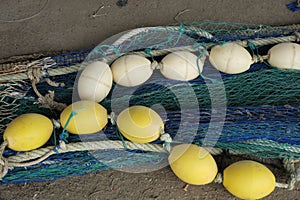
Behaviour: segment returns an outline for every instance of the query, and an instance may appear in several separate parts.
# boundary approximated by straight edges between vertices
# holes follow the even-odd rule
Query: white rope
[[[36,164],[42,162],[50,156],[57,153],[62,153],[82,151],[97,150],[117,149],[121,150],[125,150],[124,146],[122,141],[115,141],[107,140],[105,141],[81,142],[66,144],[64,142],[60,142],[59,148],[52,146],[47,147],[16,155],[5,158],[0,159],[0,181],[7,173],[9,168],[18,167],[24,167]],[[124,141],[128,149],[133,150],[137,149],[147,151],[163,153],[167,153],[170,152],[170,144],[168,149],[164,144],[163,146],[158,144],[145,144],[133,143],[128,141]],[[276,187],[281,188],[289,189],[290,190],[294,189],[294,186],[297,181],[300,181],[299,169],[295,171],[294,165],[288,167],[291,177],[287,183],[276,183]],[[223,151],[222,149],[214,148],[205,148],[213,155],[220,155]],[[172,139],[169,134],[162,133],[161,138],[166,143],[171,143]],[[222,184],[223,180],[223,176],[222,173],[218,173],[214,181],[216,183]],[[294,162],[291,160],[284,160],[285,167]],[[1,146],[2,154],[8,142],[4,142]],[[44,162],[44,164],[53,164],[50,162]],[[234,151],[229,153],[235,153]]]
[[[58,152],[61,153],[80,151],[98,150],[113,149],[120,149],[124,150],[124,147],[122,141],[105,140],[103,141],[99,141],[79,142],[66,144],[65,149],[59,149]],[[54,148],[54,146],[48,146],[50,147],[41,148],[31,151],[24,153],[14,155],[7,158],[9,162],[24,162],[30,160],[36,159],[36,158],[40,157],[50,150]],[[124,141],[128,149],[138,149],[146,151],[158,152],[167,153],[163,146],[159,144],[151,144],[147,143],[145,144],[135,143],[128,141]],[[223,151],[221,148],[203,147],[213,155],[220,155]],[[163,140],[167,142],[171,143],[172,141],[171,137],[166,134],[161,134]],[[230,150],[229,153],[233,155],[240,155],[244,153]],[[255,144],[255,140],[250,142],[243,142],[250,144]],[[263,145],[267,145],[269,141],[264,141]],[[274,145],[270,146],[274,148]],[[297,149],[300,151],[300,148]]]
[[[65,148],[63,150],[62,148],[57,150],[58,153],[74,152],[79,151],[102,150],[113,149],[117,149],[124,150],[124,147],[122,141],[103,140],[105,141],[80,142],[65,144]],[[7,158],[8,162],[25,162],[29,160],[33,160],[38,158],[53,149],[54,149],[54,146],[49,146],[49,147],[37,149],[29,152],[14,155]],[[145,144],[133,143],[128,141],[124,141],[128,149],[135,150],[133,149],[138,149],[146,151],[156,152],[167,153],[167,151],[161,146],[163,145],[155,144]]]
[[[112,112],[108,115],[108,119],[110,119],[111,124],[114,125],[116,124],[116,118],[117,118],[115,113],[113,112]]]
[[[275,38],[260,39],[250,40],[240,41],[236,41],[237,44],[239,44],[244,47],[247,47],[249,42],[253,43],[254,45],[258,47],[271,44],[275,44],[283,42],[294,42],[297,40],[297,36],[293,35],[294,36],[287,36]],[[56,76],[63,75],[76,72],[86,66],[81,63],[72,66],[56,68],[56,69],[49,68],[47,71],[48,71],[49,76]],[[154,56],[158,56],[163,55],[169,52],[181,50],[185,50],[193,52],[198,50],[193,47],[194,46],[182,46],[180,47],[172,48],[161,50],[154,50],[150,52]],[[14,74],[9,74],[4,76],[0,76],[0,82],[10,81],[17,80],[23,80],[28,79],[28,77],[26,73],[22,72]],[[139,51],[141,52],[135,52],[131,54],[135,54],[144,56],[148,57],[150,56],[143,51]],[[217,44],[215,43],[205,43],[206,48],[209,49]],[[113,60],[119,57],[119,55],[111,55],[111,57],[108,56],[107,59],[109,61]]]
[[[182,28],[178,26],[168,26],[166,27],[149,27],[137,28],[129,31],[124,34],[111,45],[114,47],[114,48],[108,50],[107,53],[108,55],[113,53],[113,49],[118,49],[118,47],[126,41],[130,40],[130,38],[132,38],[142,33],[145,33],[153,31],[174,31],[178,31]],[[191,29],[189,30],[182,30],[183,31],[195,31],[198,35],[209,39],[214,37],[213,36],[213,35],[203,30],[201,30],[201,31],[192,27],[188,27]],[[113,59],[106,59],[110,62],[116,59],[121,55],[113,56]],[[144,54],[144,56],[147,56],[147,54]]]
[[[3,153],[8,143],[6,142],[8,141],[4,141],[0,146],[0,182],[4,176],[8,173],[8,163],[7,159],[3,157]]]
[[[59,121],[59,120],[52,119],[52,122],[54,126],[54,128],[59,129],[61,126],[60,122]]]
[[[160,136],[160,140],[164,142],[163,147],[165,149],[169,152],[171,151],[171,145],[172,139],[170,135],[166,133],[164,133]]]
[[[51,155],[57,153],[62,153],[82,151],[102,150],[113,149],[125,150],[124,146],[122,141],[105,140],[103,141],[80,142],[79,142],[60,145],[61,148],[59,148],[55,151],[53,151]],[[54,145],[49,147],[41,148],[27,152],[14,155],[7,158],[8,163],[18,163],[22,163],[33,160],[38,159],[48,153],[55,149]],[[158,144],[151,144],[147,143],[145,144],[135,143],[127,141],[124,141],[128,149],[133,150],[139,149],[140,150],[153,152],[164,153],[168,153],[168,150],[163,147],[165,146]],[[222,153],[222,149],[214,148],[205,148],[213,155],[218,155]],[[166,133],[163,137],[167,136],[166,137],[166,141],[172,142],[169,138]],[[14,164],[9,164],[10,168],[14,166]]]
[[[113,44],[113,46],[118,46],[133,37],[134,37],[139,34],[144,32],[144,33],[152,31],[165,31],[172,30],[177,31],[181,29],[181,27],[177,26],[168,26],[166,27],[149,27],[139,28],[131,30],[123,35],[116,41]],[[198,29],[191,27],[189,27],[190,30],[183,29],[185,30],[183,31],[196,31],[196,33],[200,36],[210,39],[211,38],[213,38],[213,35],[203,30],[199,31]]]

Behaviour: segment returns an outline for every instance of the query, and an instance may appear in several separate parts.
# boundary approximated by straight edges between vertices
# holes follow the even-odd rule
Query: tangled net
[[[109,94],[101,103],[109,112],[121,105],[126,101],[130,105],[143,105],[150,107],[159,104],[166,110],[165,130],[173,139],[180,128],[180,138],[184,140],[195,127],[197,133],[193,143],[210,147],[213,154],[220,154],[225,151],[234,154],[242,154],[259,158],[284,159],[284,165],[292,175],[288,183],[280,186],[292,189],[295,182],[300,179],[297,169],[294,165],[300,158],[300,124],[299,120],[300,112],[300,71],[292,70],[279,70],[272,67],[267,62],[257,62],[245,73],[237,75],[218,73],[206,61],[203,75],[187,83],[191,90],[186,90],[182,83],[165,79],[158,83],[154,80],[137,88],[134,93],[126,95],[115,95]],[[92,50],[75,51],[48,57],[24,57],[17,62],[3,61],[0,67],[0,135],[2,135],[7,125],[16,117],[24,113],[33,112],[42,114],[52,119],[58,119],[61,110],[72,101],[73,89],[77,74],[87,63],[97,60],[105,60],[109,64],[119,57],[126,54],[135,54],[149,57],[152,61],[157,60],[168,53],[179,50],[188,50],[202,56],[214,46],[228,42],[235,42],[245,47],[255,59],[266,54],[273,45],[284,42],[299,42],[299,26],[274,27],[270,26],[233,23],[219,23],[206,21],[201,23],[197,22],[183,23],[162,27],[141,28],[122,33],[107,40]],[[150,144],[140,145],[121,140],[113,124],[109,124],[103,131],[106,137],[96,135],[84,137],[85,142],[81,142],[83,138],[73,135],[66,137],[63,143],[58,131],[54,133],[51,139],[43,148],[26,153],[15,152],[7,149],[3,153],[4,159],[0,160],[0,172],[5,173],[1,183],[21,183],[33,181],[46,181],[73,175],[80,175],[94,172],[112,167],[117,168],[136,165],[159,165],[166,161],[166,151],[162,148],[160,139]],[[225,122],[217,118],[211,126],[211,119],[225,108],[211,106],[216,105],[226,105]],[[195,99],[189,98],[191,91],[195,94],[199,108],[188,107]],[[225,98],[212,99],[212,96],[220,96],[223,87],[225,92]],[[185,120],[192,122],[179,127],[184,112]],[[179,99],[184,99],[186,105],[183,112]],[[221,123],[223,127],[221,135],[215,133]],[[193,122],[194,115],[200,115],[199,121]],[[53,152],[53,147],[60,144],[60,148]],[[38,160],[48,152],[47,158]],[[113,85],[112,91],[118,86]],[[221,79],[216,78],[221,74]],[[153,152],[148,154],[142,152]]]

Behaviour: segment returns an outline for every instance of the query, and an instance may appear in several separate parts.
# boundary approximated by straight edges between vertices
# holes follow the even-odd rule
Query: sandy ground
[[[91,0],[87,1],[73,0],[62,1],[58,0],[22,0],[1,0],[0,5],[0,58],[33,53],[88,48],[98,44],[106,38],[122,31],[138,27],[148,26],[165,25],[175,22],[174,18],[180,11],[189,10],[178,17],[179,21],[198,21],[207,20],[234,22],[241,22],[274,25],[286,25],[300,22],[300,12],[294,14],[284,7],[291,0],[188,0],[148,0],[130,0],[126,1],[108,0]],[[81,177],[72,177],[59,180],[49,183],[34,183],[18,185],[0,185],[0,199],[210,199],[235,199],[221,185],[215,184],[204,186],[190,186],[188,192],[183,191],[184,184],[172,174],[171,169],[167,167],[161,170],[150,173],[140,174],[131,174],[112,170],[102,171],[96,174],[91,174]],[[289,191],[277,189],[267,199],[280,199],[293,200],[300,199],[300,190]],[[19,19],[30,17],[36,13],[40,13],[33,18],[23,21]],[[45,3],[47,3],[45,8],[39,12]]]
[[[38,183],[22,185],[9,185],[0,187],[1,195],[3,199],[27,200],[31,199],[35,200],[39,199],[43,200],[72,199],[78,200],[81,199],[91,199],[95,200],[110,199],[123,199],[127,200],[136,199],[157,199],[161,200],[170,199],[180,199],[219,200],[233,200],[237,199],[234,197],[225,190],[222,185],[213,184],[202,186],[189,186],[187,193],[183,188],[185,184],[175,177],[169,168],[165,168],[165,169],[150,173],[140,174],[133,174],[110,170],[88,175],[81,177],[74,177],[63,179],[50,183]],[[289,191],[282,189],[277,189],[265,200],[295,200],[300,199],[300,191]]]

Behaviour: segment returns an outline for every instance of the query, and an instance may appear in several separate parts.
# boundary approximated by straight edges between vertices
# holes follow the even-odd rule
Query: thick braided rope
[[[7,142],[6,141],[4,142],[0,145],[0,182],[4,176],[8,173],[8,163],[7,159],[3,157],[3,153],[7,145]]]
[[[59,149],[58,152],[61,153],[80,151],[98,150],[113,149],[125,149],[122,141],[106,140],[102,141],[80,142],[65,144],[65,148]],[[49,147],[37,149],[29,152],[14,155],[7,158],[9,162],[23,162],[35,159],[40,157],[54,148],[53,146],[49,146]],[[291,148],[281,146],[283,145],[269,140],[251,140],[249,141],[239,142],[241,143],[268,146],[272,148],[277,148],[296,153],[300,153],[300,148],[289,145]],[[137,149],[147,151],[167,153],[167,152],[161,145],[157,144],[145,144],[133,143],[128,141],[124,141],[128,149]],[[206,148],[210,153],[214,155],[218,155],[222,153],[222,150],[218,148]],[[241,152],[234,151],[230,151],[231,154],[235,155],[239,154],[240,156]]]
[[[106,140],[104,141],[83,142],[79,142],[66,144],[61,148],[56,151],[59,153],[73,152],[80,151],[98,150],[115,149],[124,149],[124,146],[122,141],[118,141]],[[49,146],[49,147],[37,149],[29,152],[8,157],[7,159],[9,163],[24,162],[31,160],[36,159],[44,155],[48,152],[54,149],[54,146]],[[125,141],[127,148],[132,150],[137,149],[146,151],[157,152],[167,153],[167,151],[161,146],[163,145],[153,144],[142,144]]]
[[[258,47],[261,46],[280,43],[285,42],[294,42],[300,40],[298,39],[300,38],[295,35],[291,35],[293,36],[273,37],[274,38],[259,39],[240,41],[236,41],[236,43],[246,47],[248,46],[249,42],[253,44]],[[68,67],[62,67],[54,69],[50,68],[49,67],[47,71],[49,76],[55,76],[67,74],[76,72],[84,67],[82,64],[78,64]],[[179,47],[160,50],[155,50],[151,51],[151,55],[153,56],[157,56],[164,55],[167,53],[174,51],[183,50],[192,51],[190,52],[198,51],[192,46],[183,46]],[[15,74],[11,74],[3,76],[0,76],[0,82],[16,80],[21,80],[28,79],[27,74],[25,73],[19,73]],[[110,62],[111,62],[117,58],[122,55],[112,55],[105,58]],[[143,56],[147,57],[151,56],[143,51],[138,52],[133,53],[131,54],[135,54]],[[201,45],[205,46],[208,49],[217,44],[215,43],[206,43]]]
[[[80,142],[67,144],[60,144],[60,148],[56,149],[52,146],[31,151],[24,154],[18,154],[14,156],[11,156],[5,159],[5,162],[1,161],[2,168],[0,168],[2,172],[0,177],[4,177],[8,171],[8,167],[24,167],[33,165],[42,162],[47,158],[54,154],[59,153],[63,153],[81,151],[97,150],[118,149],[124,149],[124,145],[122,141],[113,141],[107,140],[109,141],[84,142]],[[295,169],[294,164],[292,160],[284,160],[284,165],[288,172],[291,174],[288,183],[276,183],[276,187],[283,188],[291,190],[294,189],[294,186],[297,181],[300,181],[300,176],[299,169]],[[142,144],[125,141],[127,148],[132,150],[137,149],[147,151],[165,153],[169,153],[162,145],[156,144]],[[213,155],[220,155],[223,151],[222,149],[214,148],[205,148]],[[214,181],[214,182],[219,184],[223,182],[223,178],[222,173],[218,173]],[[232,151],[231,150],[230,154],[240,154],[240,153]],[[3,151],[7,143],[5,143],[2,146]],[[298,150],[300,153],[300,148]]]
[[[16,59],[23,60],[16,63],[10,63],[0,64],[0,71],[7,70],[8,70],[16,66],[22,66],[26,65],[31,62],[27,60],[37,60],[34,58],[44,57],[45,55],[45,53],[36,53],[34,54],[22,56],[15,56],[9,59],[10,60],[4,59],[0,59],[0,63],[9,61],[14,62],[12,61]],[[201,29],[190,26],[189,25],[188,29],[186,28],[185,27],[184,32],[187,32],[191,31],[194,33],[198,33],[198,35],[202,35],[207,38],[212,35],[210,34],[203,30],[204,31],[200,31]],[[294,24],[290,25],[273,27],[281,30],[291,30],[291,31],[300,29],[300,24]],[[177,31],[181,29],[181,27],[179,26],[169,26],[165,27],[149,27],[148,30],[149,28],[154,29],[160,28],[163,30],[172,30]],[[247,31],[240,31],[239,34],[247,35]],[[267,28],[261,28],[263,29],[258,29],[261,31],[268,32]],[[46,55],[47,56],[52,54],[54,53],[47,52]],[[207,34],[207,36],[204,35]]]

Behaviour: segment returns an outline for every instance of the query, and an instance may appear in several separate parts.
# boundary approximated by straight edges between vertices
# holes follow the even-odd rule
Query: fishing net
[[[109,64],[122,55],[133,54],[145,56],[152,61],[160,61],[165,54],[180,50],[185,50],[195,53],[199,58],[206,55],[214,45],[235,42],[245,47],[256,61],[246,73],[231,75],[217,72],[206,59],[204,66],[204,70],[200,77],[187,83],[165,79],[156,71],[150,80],[128,92],[114,84],[110,93],[101,103],[109,112],[123,109],[128,106],[139,105],[161,109],[165,124],[165,132],[171,136],[174,144],[189,141],[199,145],[210,147],[211,154],[220,154],[225,151],[234,154],[242,154],[261,158],[284,159],[285,166],[293,175],[289,183],[281,186],[292,189],[292,183],[300,179],[294,166],[300,155],[300,70],[280,70],[272,67],[265,61],[259,59],[261,55],[266,55],[269,49],[276,44],[284,42],[299,42],[298,25],[277,27],[271,26],[234,23],[219,23],[207,21],[203,22],[183,23],[162,27],[155,27],[135,29],[112,37],[92,49],[69,52],[48,57],[38,56],[26,56],[4,61],[0,66],[0,135],[2,135],[7,125],[16,117],[22,114],[33,112],[42,114],[52,119],[59,119],[60,112],[67,105],[71,104],[76,96],[76,78],[78,73],[87,64],[96,60],[104,60]],[[113,124],[109,123],[101,133],[83,136],[65,134],[62,139],[61,128],[56,130],[45,146],[31,152],[17,152],[7,149],[3,153],[6,163],[1,161],[3,176],[1,183],[21,183],[35,181],[46,181],[73,175],[82,175],[109,168],[125,169],[136,166],[158,168],[166,163],[167,154],[162,145],[164,141],[158,140],[149,144],[134,144],[124,139]],[[63,141],[64,146],[52,152],[47,159],[34,162]],[[191,141],[190,134],[195,132]],[[4,142],[1,136],[0,143]],[[30,164],[21,163],[35,162]]]

